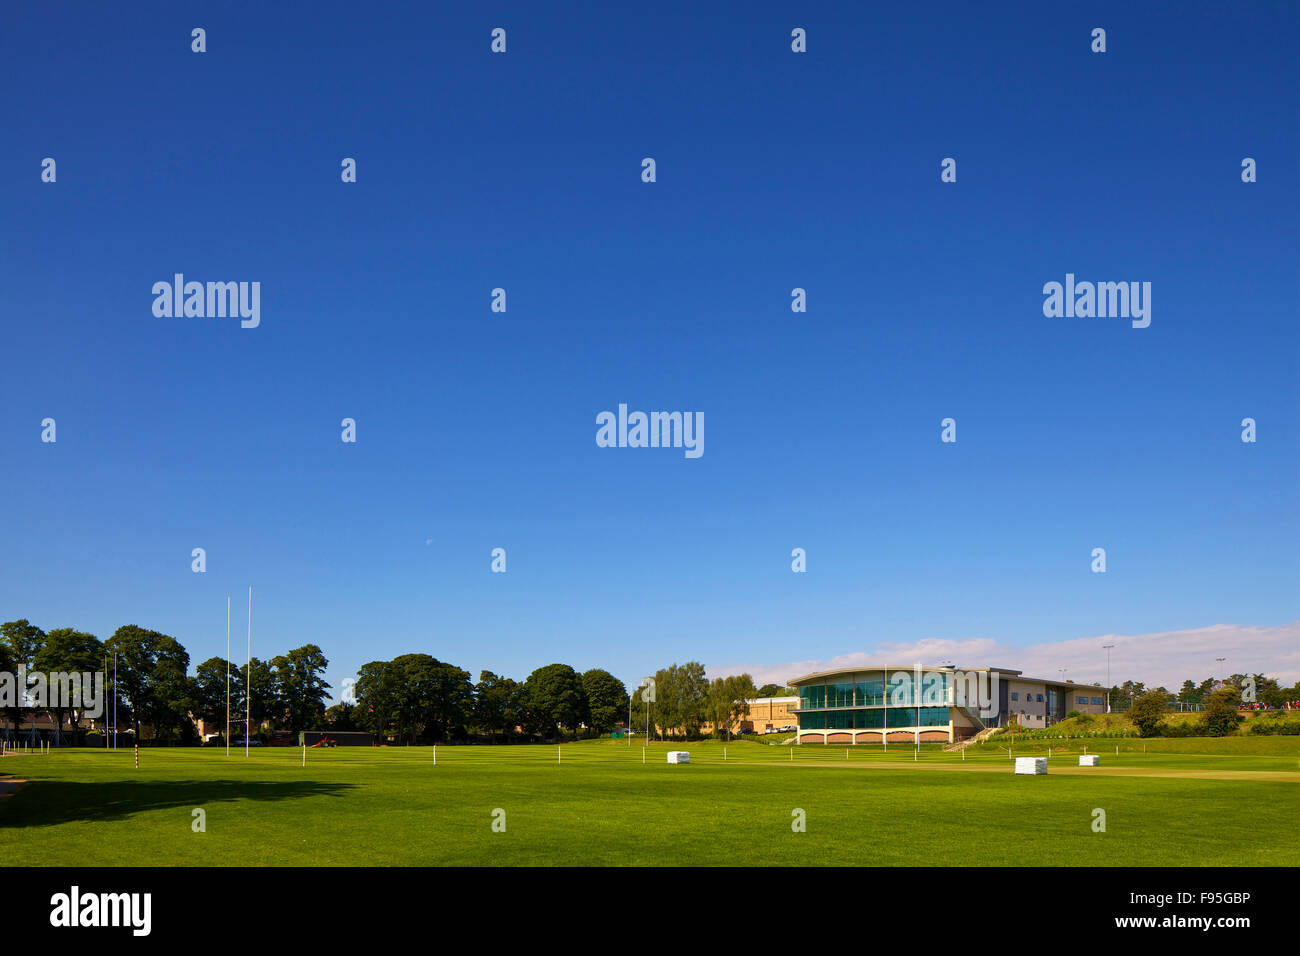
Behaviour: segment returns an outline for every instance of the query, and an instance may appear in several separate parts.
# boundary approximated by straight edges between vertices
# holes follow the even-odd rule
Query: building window
[[[1012,701],[1019,701],[1019,696],[1018,692],[1013,692],[1009,695]]]
[[[826,687],[819,685],[815,686],[807,686],[800,689],[800,706],[805,709],[812,708],[820,708],[825,707],[826,695]]]
[[[873,705],[877,706],[885,704],[883,680],[870,680],[868,681],[860,681],[855,684],[856,705]]]
[[[826,707],[846,707],[853,706],[853,686],[850,682],[842,684],[833,684],[825,686],[826,696]]]

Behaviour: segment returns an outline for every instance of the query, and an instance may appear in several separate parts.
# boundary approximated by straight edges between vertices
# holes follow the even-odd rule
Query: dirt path
[[[15,778],[5,778],[0,780],[0,800],[11,796],[27,783],[26,780]]]

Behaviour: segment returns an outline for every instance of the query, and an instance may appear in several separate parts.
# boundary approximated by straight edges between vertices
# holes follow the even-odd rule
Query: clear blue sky
[[[774,664],[870,649],[874,642],[987,636],[1016,646],[1093,634],[1296,621],[1300,570],[1296,17],[1294,5],[1130,4],[747,4],[700,13],[692,2],[593,10],[588,4],[324,4],[286,9],[263,3],[28,4],[6,12],[0,172],[4,373],[0,378],[0,615],[99,634],[130,622],[176,635],[197,662],[225,651],[225,596],[233,595],[236,660],[242,660],[246,587],[254,586],[254,653],[265,658],[308,641],[324,648],[335,687],[364,662],[414,651],[519,678],[553,660],[636,678],[678,659]],[[261,281],[261,325],[153,316],[151,286],[179,271],[189,279]],[[1070,272],[1082,279],[1151,281],[1153,322],[1044,318],[1042,286]],[[633,409],[703,411],[706,451],[597,448],[595,416],[623,401]],[[958,444],[939,443],[939,420],[957,419]],[[958,183],[939,183],[940,159],[957,158]],[[358,183],[340,183],[341,158],[357,158]],[[508,573],[490,573],[491,548],[507,548]],[[808,30],[808,54],[790,52],[791,28]],[[1090,573],[1092,548],[1107,548],[1108,573]],[[190,29],[207,29],[207,53],[190,53]],[[358,444],[340,442],[342,418],[357,419]],[[789,310],[793,287],[808,289],[808,313]],[[791,573],[791,548],[807,549],[808,573]],[[644,156],[658,160],[658,183],[639,181]],[[1258,160],[1258,183],[1239,181],[1244,156]],[[1238,439],[1245,416],[1258,420],[1258,444]],[[208,573],[191,573],[191,548],[206,548]],[[1108,53],[1089,52],[1095,26],[1108,30]],[[488,52],[496,26],[507,29],[508,53]],[[488,310],[496,286],[508,290],[508,313]],[[57,419],[57,444],[39,441],[44,417]],[[45,156],[57,159],[57,183],[39,181]]]

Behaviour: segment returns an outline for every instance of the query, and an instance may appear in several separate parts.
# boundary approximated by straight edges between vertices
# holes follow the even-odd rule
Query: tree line
[[[1168,703],[1175,703],[1185,708],[1209,706],[1217,690],[1227,687],[1237,688],[1239,695],[1253,686],[1253,701],[1273,707],[1279,707],[1289,701],[1300,700],[1300,681],[1290,688],[1275,679],[1262,674],[1235,673],[1223,679],[1208,677],[1198,683],[1190,679],[1184,681],[1177,692],[1169,690],[1163,686],[1148,688],[1143,682],[1131,680],[1111,687],[1110,697],[1113,708],[1117,702],[1127,703],[1149,693],[1160,694]]]
[[[252,729],[367,731],[382,739],[405,743],[479,738],[496,741],[601,735],[625,724],[631,709],[632,729],[645,730],[644,686],[632,697],[621,680],[600,667],[582,671],[558,662],[537,668],[521,682],[483,670],[475,683],[468,671],[420,652],[362,665],[345,701],[328,707],[330,686],[323,678],[328,662],[318,645],[307,644],[265,661],[256,658],[239,665],[217,656],[199,663],[191,677],[189,653],[175,637],[134,625],[121,626],[106,641],[72,627],[44,631],[24,618],[0,624],[0,672],[106,672],[106,691],[99,726],[106,729],[112,716],[133,728],[137,738],[172,743],[194,743],[199,720],[209,727],[225,727],[228,698],[231,727],[241,729],[247,713]],[[699,661],[661,669],[654,675],[655,699],[650,705],[650,722],[658,736],[698,736],[707,723],[719,734],[747,715],[749,698],[790,693],[775,683],[756,688],[750,674],[707,679]],[[82,712],[63,706],[44,708],[61,731],[70,728],[78,744],[83,742]],[[33,713],[19,698],[16,706],[4,708],[5,727],[14,730]]]
[[[326,713],[326,727],[337,731],[360,730],[402,743],[476,739],[499,742],[600,735],[626,725],[630,706],[631,729],[645,732],[645,685],[630,696],[626,685],[607,670],[595,668],[580,672],[568,664],[554,663],[537,668],[521,682],[484,670],[474,683],[469,672],[426,654],[406,654],[389,661],[375,661],[362,666],[353,687],[353,699],[333,706]],[[748,713],[748,700],[758,696],[780,696],[788,691],[775,683],[756,688],[749,674],[706,680],[702,663],[690,662],[660,670],[654,675],[655,700],[651,705],[651,723],[657,736],[698,736],[707,722],[720,734]]]
[[[475,683],[468,671],[423,653],[411,653],[386,661],[373,661],[360,667],[350,699],[327,709],[325,727],[337,731],[362,730],[399,743],[436,742],[482,738],[490,740],[549,739],[587,734],[603,734],[620,725],[629,700],[624,684],[606,670],[595,668],[581,673],[568,664],[554,663],[535,669],[522,683],[484,669]]]
[[[758,698],[795,695],[794,691],[777,684],[766,684],[758,688],[748,673],[707,680],[704,666],[696,660],[682,664],[673,664],[656,672],[652,684],[644,684],[634,692],[631,711],[632,729],[644,733],[648,722],[652,732],[662,738],[669,737],[691,739],[701,736],[707,724],[713,737],[728,735],[733,724],[749,716],[749,701]]]
[[[253,658],[244,665],[236,665],[216,656],[198,665],[193,676],[188,675],[190,656],[177,638],[135,625],[121,626],[106,641],[74,628],[57,628],[47,632],[23,619],[0,624],[0,672],[16,672],[18,668],[49,673],[105,672],[104,714],[95,720],[106,729],[116,707],[117,720],[133,728],[138,741],[147,728],[150,739],[171,743],[192,743],[197,735],[197,719],[209,725],[224,725],[227,711],[227,675],[229,671],[229,705],[232,727],[243,724],[243,715],[248,711],[254,730],[269,722],[292,731],[317,728],[323,718],[330,685],[322,678],[328,663],[320,648],[311,643],[265,661]],[[66,706],[44,708],[61,731],[69,725],[76,743],[82,743],[81,712]],[[24,707],[20,697],[15,706],[3,708],[6,728],[16,729],[35,708]]]

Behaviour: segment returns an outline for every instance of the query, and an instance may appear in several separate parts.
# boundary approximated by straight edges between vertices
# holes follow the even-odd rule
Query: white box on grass
[[[1046,757],[1019,757],[1015,759],[1015,768],[1014,772],[1017,774],[1040,775],[1048,774],[1047,763]]]
[[[1081,755],[1079,758],[1079,766],[1099,766],[1099,755]]]
[[[689,752],[679,751],[672,751],[667,753],[667,762],[670,764],[689,764]]]

